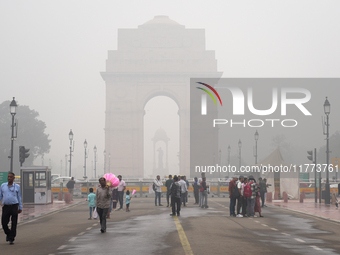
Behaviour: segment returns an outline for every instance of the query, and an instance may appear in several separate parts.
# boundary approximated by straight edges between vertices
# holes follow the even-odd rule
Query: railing
[[[141,197],[144,195],[154,194],[154,191],[152,189],[153,180],[147,181],[125,181],[126,185],[126,190],[133,191],[135,188],[136,192],[135,195],[139,195]],[[224,181],[211,181],[206,183],[210,186],[208,190],[212,195],[220,196],[229,192],[229,187],[228,189],[229,184]],[[89,188],[93,188],[94,192],[96,191],[96,187],[100,186],[98,182],[79,182],[75,184],[74,193],[75,196],[83,196],[89,194]],[[69,190],[61,182],[60,186],[55,186],[51,188],[52,193],[58,193],[60,192],[65,193]],[[193,193],[192,181],[191,183],[190,181],[188,189],[189,193]],[[162,192],[166,193],[167,189],[165,186],[162,187]],[[164,180],[163,186],[165,182]]]

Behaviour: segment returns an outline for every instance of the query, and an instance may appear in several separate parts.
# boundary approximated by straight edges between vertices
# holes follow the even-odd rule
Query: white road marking
[[[275,228],[271,228],[272,230],[277,231],[279,230]]]
[[[301,239],[297,238],[294,239],[299,242],[303,242],[304,244],[305,241]]]
[[[321,251],[322,249],[316,246],[310,246],[310,247],[315,249],[316,250]]]
[[[86,233],[84,232],[82,232],[78,234],[80,236]]]
[[[93,228],[91,227],[90,227],[85,230],[91,230]]]
[[[255,221],[257,223],[261,223],[259,221]]]
[[[290,234],[284,233],[282,232],[283,235],[290,236]]]
[[[269,226],[265,224],[261,224],[262,226],[267,227]]]
[[[76,240],[77,238],[78,237],[74,237],[72,238],[68,241],[72,242]]]
[[[93,224],[93,226],[97,226],[99,224]]]
[[[61,250],[65,248],[66,246],[67,245],[63,245],[61,246],[56,250]]]

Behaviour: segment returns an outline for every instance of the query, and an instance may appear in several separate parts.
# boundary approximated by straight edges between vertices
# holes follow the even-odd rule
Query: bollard
[[[54,200],[53,196],[53,193],[51,191],[51,203],[53,203],[53,198]]]
[[[266,202],[272,202],[272,192],[267,192]]]
[[[63,194],[64,193],[60,192],[58,194],[58,201],[62,201],[63,199]]]
[[[300,203],[303,203],[304,196],[301,192],[300,197]]]
[[[274,200],[278,200],[279,199],[278,195],[279,195],[276,191],[274,194]]]
[[[64,200],[66,203],[70,203],[71,201],[71,194],[69,193],[65,193],[64,196]]]
[[[305,191],[302,192],[303,198],[304,200],[306,197]]]
[[[283,198],[285,203],[289,202],[288,201],[288,195],[284,190],[283,194]]]

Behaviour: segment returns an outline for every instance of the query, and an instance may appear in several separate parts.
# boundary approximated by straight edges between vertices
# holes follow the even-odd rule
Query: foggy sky
[[[206,36],[206,49],[215,51],[218,64],[218,71],[224,72],[223,77],[339,77],[340,56],[339,1],[184,1],[56,1],[8,1],[0,0],[0,30],[1,34],[0,47],[0,102],[16,98],[18,104],[26,105],[40,113],[40,117],[47,125],[46,131],[52,140],[50,153],[45,156],[45,165],[51,159],[53,172],[60,173],[60,160],[65,166],[65,154],[69,153],[68,132],[73,129],[75,144],[73,169],[79,169],[75,176],[79,178],[83,175],[82,168],[84,157],[83,143],[86,138],[90,150],[87,164],[89,170],[93,156],[93,148],[95,144],[98,149],[97,172],[103,169],[103,163],[105,112],[105,84],[99,73],[105,69],[108,50],[117,50],[117,29],[122,28],[135,28],[158,15],[167,15],[173,20],[189,28],[204,28]],[[152,122],[149,128],[151,136],[162,124]],[[252,161],[252,146],[248,146],[248,160]],[[330,102],[338,99],[338,95],[329,95]],[[159,112],[167,108],[164,104],[159,103]],[[331,125],[331,133],[340,128]],[[41,159],[37,158],[36,165],[41,165]],[[321,137],[319,146],[323,145]],[[176,148],[172,150],[177,154]]]

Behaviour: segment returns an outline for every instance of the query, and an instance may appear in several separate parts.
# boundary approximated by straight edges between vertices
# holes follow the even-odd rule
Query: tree
[[[39,114],[36,110],[31,110],[28,106],[22,105],[18,105],[15,117],[18,121],[17,133],[17,137],[14,142],[13,151],[13,171],[18,175],[20,171],[19,154],[19,146],[25,146],[26,149],[30,149],[30,155],[24,162],[23,166],[31,166],[35,158],[49,152],[50,148],[50,142],[49,135],[45,134],[46,124],[42,121],[38,119]],[[12,117],[9,110],[10,101],[4,101],[0,106],[0,171],[2,172],[9,171],[10,163],[10,158],[11,142],[11,131]]]

